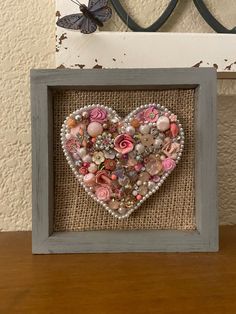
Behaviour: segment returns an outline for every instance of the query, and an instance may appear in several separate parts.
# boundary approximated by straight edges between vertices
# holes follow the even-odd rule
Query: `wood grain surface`
[[[31,232],[0,233],[0,314],[25,313],[84,313],[102,314],[125,313],[182,313],[215,313],[232,314],[236,312],[236,226],[226,226],[220,228],[220,251],[216,253],[134,253],[112,254],[44,255],[31,255]]]

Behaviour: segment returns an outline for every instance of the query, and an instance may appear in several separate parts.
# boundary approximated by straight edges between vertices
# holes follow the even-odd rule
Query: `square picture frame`
[[[32,149],[32,250],[33,254],[99,252],[171,252],[218,251],[217,179],[216,168],[216,70],[211,68],[179,68],[169,69],[101,69],[97,70],[77,69],[31,70]],[[195,88],[195,131],[196,135],[195,154],[195,176],[196,230],[192,231],[162,230],[126,230],[66,232],[53,232],[54,193],[53,164],[53,92],[63,89],[100,90],[172,89],[176,88]]]

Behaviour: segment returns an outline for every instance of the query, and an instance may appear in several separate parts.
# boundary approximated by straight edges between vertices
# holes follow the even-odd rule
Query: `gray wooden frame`
[[[217,179],[216,174],[216,73],[214,69],[206,68],[183,69],[127,69],[77,70],[69,69],[47,70],[31,70],[32,134],[32,208],[32,243],[33,253],[39,254],[56,253],[101,252],[153,252],[218,251]],[[196,145],[195,149],[196,157],[196,196],[196,209],[197,231],[158,230],[120,231],[53,232],[53,201],[54,197],[53,178],[53,100],[52,91],[59,89],[68,89],[70,88],[96,90],[105,89],[109,90],[140,89],[152,89],[195,88],[196,93]]]

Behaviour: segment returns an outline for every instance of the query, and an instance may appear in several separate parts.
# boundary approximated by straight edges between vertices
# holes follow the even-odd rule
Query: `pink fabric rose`
[[[104,186],[100,186],[96,188],[95,193],[96,197],[101,201],[102,201],[106,202],[110,200],[111,194],[111,188],[109,186],[103,185]]]
[[[118,152],[122,154],[126,154],[132,151],[134,147],[133,142],[133,141],[132,137],[128,134],[121,134],[116,137],[114,141],[114,149]]]
[[[106,185],[110,185],[112,180],[109,178],[108,173],[104,170],[99,170],[96,174],[96,182],[97,184]]]
[[[82,175],[86,175],[88,172],[87,168],[83,166],[80,168],[79,169],[79,173]]]
[[[166,142],[163,147],[162,150],[166,156],[172,159],[176,159],[177,157],[177,153],[178,153],[180,149],[180,145],[179,143],[168,141],[170,142]]]
[[[156,122],[158,118],[158,110],[154,107],[150,107],[146,109],[144,113],[144,117],[146,121],[151,122]]]
[[[97,107],[93,109],[90,112],[90,113],[89,117],[91,122],[97,122],[102,123],[106,121],[107,119],[107,111],[104,109]]]
[[[166,158],[166,159],[162,161],[162,164],[165,171],[170,171],[174,169],[176,165],[175,161],[174,160],[170,158]]]
[[[143,169],[143,164],[141,163],[137,163],[134,167],[137,172],[141,171],[142,167]]]

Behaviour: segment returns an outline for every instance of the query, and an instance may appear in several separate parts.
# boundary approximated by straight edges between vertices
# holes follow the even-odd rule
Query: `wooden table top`
[[[141,253],[107,254],[48,255],[31,255],[31,232],[20,232],[0,233],[0,314],[26,313],[69,313],[94,314],[133,313],[137,314],[162,313],[198,313],[205,314],[216,313],[232,314],[236,313],[236,226],[220,227],[220,253]]]

